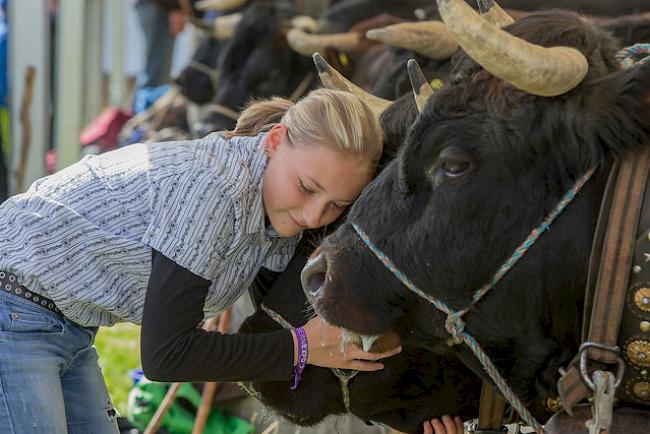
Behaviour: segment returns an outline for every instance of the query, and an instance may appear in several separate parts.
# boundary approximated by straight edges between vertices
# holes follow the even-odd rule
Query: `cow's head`
[[[596,166],[597,172],[574,201],[503,280],[466,315],[466,328],[482,344],[523,399],[551,394],[558,366],[566,363],[577,349],[588,258],[603,185],[610,158],[646,144],[649,128],[650,64],[620,71],[615,58],[615,43],[610,36],[571,12],[553,11],[531,15],[505,28],[515,38],[503,38],[498,29],[462,8],[456,0],[438,0],[446,24],[455,32],[464,51],[478,60],[461,53],[455,60],[450,81],[433,96],[414,124],[398,157],[365,189],[348,214],[347,222],[325,241],[320,258],[327,266],[309,267],[318,271],[302,279],[311,282],[306,291],[320,314],[334,324],[368,336],[395,330],[407,346],[413,337],[434,351],[442,351],[449,337],[444,328],[445,316],[400,283],[366,247],[350,225],[357,223],[415,284],[455,310],[468,306],[475,291],[489,281],[499,267],[588,169]],[[557,83],[556,89],[539,89],[540,68],[553,57],[553,51],[561,51],[554,74],[541,81]],[[477,371],[481,371],[466,347],[455,346],[462,360]],[[564,49],[548,51],[540,47],[573,47],[578,53]],[[589,66],[585,76],[577,76],[585,63]],[[541,56],[527,56],[540,50]],[[571,80],[570,88],[560,87]]]
[[[184,68],[174,80],[186,97],[196,104],[204,104],[210,101],[214,96],[218,84],[217,62],[219,57],[219,53],[225,41],[204,34],[199,41],[198,46],[192,57],[190,64]]]
[[[289,2],[259,1],[245,9],[233,35],[221,52],[218,65],[219,77],[218,85],[212,103],[236,112],[252,99],[274,96],[288,97],[299,85],[312,68],[309,60],[291,50],[287,43],[286,34],[291,24],[291,19],[295,14],[292,6]],[[226,115],[221,111],[212,111],[199,121],[195,128],[199,134],[220,130],[229,130],[235,126],[235,117]]]

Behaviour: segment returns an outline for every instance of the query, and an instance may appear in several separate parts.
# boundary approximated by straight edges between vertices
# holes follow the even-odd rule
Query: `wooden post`
[[[8,52],[8,74],[12,77],[9,88],[9,106],[11,130],[10,147],[7,159],[8,179],[10,196],[17,193],[16,169],[23,175],[23,186],[28,186],[34,181],[46,175],[46,165],[45,158],[50,139],[50,95],[51,91],[50,78],[50,52],[49,13],[46,1],[39,0],[8,1],[8,18],[10,25],[10,32]],[[20,169],[21,161],[21,147],[26,141],[23,135],[25,131],[21,127],[21,104],[26,92],[23,78],[28,67],[34,67],[36,72],[33,84],[31,104],[26,114],[31,125],[28,141],[30,145],[29,153],[23,169]]]
[[[209,416],[213,401],[217,388],[218,382],[208,382],[204,386],[201,403],[197,412],[192,434],[202,434]],[[217,331],[223,334],[229,330],[232,313],[232,309],[229,308],[221,314],[218,320]],[[212,330],[210,322],[208,322],[206,329]]]
[[[157,430],[161,422],[169,408],[173,402],[178,391],[182,383],[173,383],[171,387],[168,391],[165,397],[144,432],[144,434],[154,434]]]
[[[25,174],[27,165],[28,155],[31,143],[31,134],[32,126],[30,116],[30,109],[33,97],[34,78],[37,72],[33,66],[28,66],[25,72],[23,95],[20,111],[20,119],[22,131],[22,141],[20,149],[20,157],[18,166],[15,171],[16,183],[16,192],[21,194],[25,189]]]

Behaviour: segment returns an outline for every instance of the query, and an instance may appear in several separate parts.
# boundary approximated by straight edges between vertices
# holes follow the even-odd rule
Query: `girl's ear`
[[[272,157],[275,152],[285,143],[287,139],[288,131],[286,125],[279,123],[271,128],[268,133],[264,143],[266,153],[268,157]]]
[[[587,111],[594,114],[592,126],[597,134],[595,138],[601,145],[606,147],[605,152],[612,154],[619,155],[640,146],[650,146],[650,62],[645,62],[617,72],[603,79],[595,81],[589,91],[590,96],[587,101]]]

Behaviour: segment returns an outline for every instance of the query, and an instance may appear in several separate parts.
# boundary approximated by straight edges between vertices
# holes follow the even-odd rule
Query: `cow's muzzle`
[[[328,265],[325,253],[321,251],[314,257],[310,258],[304,267],[301,273],[301,282],[304,292],[309,300],[312,301],[321,297],[323,292]]]

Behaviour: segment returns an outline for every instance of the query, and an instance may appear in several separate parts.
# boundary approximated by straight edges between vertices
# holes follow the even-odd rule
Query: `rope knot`
[[[617,53],[616,56],[617,59],[623,68],[628,68],[632,66],[637,63],[641,63],[645,62],[650,61],[650,44],[646,43],[640,43],[624,48]]]
[[[465,323],[461,317],[464,312],[460,311],[459,312],[455,312],[448,315],[445,321],[445,327],[447,331],[452,337],[454,344],[462,343],[462,338],[461,336],[464,331],[465,327]]]

